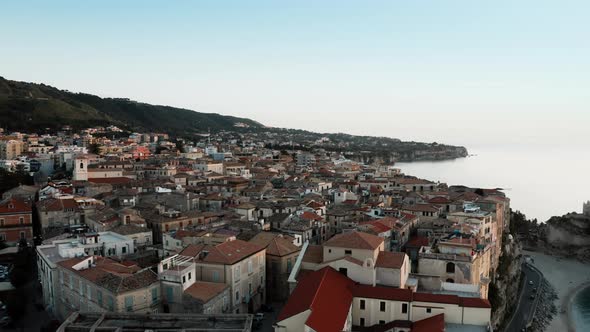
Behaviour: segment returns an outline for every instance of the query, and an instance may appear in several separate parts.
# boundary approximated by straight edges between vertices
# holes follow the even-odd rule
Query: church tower
[[[80,155],[75,158],[74,163],[74,167],[73,180],[78,181],[87,181],[88,179],[88,159],[86,156]]]

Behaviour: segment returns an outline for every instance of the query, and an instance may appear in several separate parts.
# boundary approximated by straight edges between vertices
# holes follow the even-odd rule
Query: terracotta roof
[[[10,198],[0,202],[0,214],[23,213],[31,213],[32,211],[31,203],[27,200],[16,198]]]
[[[346,256],[323,262],[322,265],[328,264],[334,262],[342,260],[345,260],[354,264],[361,266],[363,266],[363,262],[360,260],[352,257],[348,255],[346,255]]]
[[[378,248],[384,241],[383,238],[363,232],[354,231],[336,235],[330,239],[324,244],[325,246],[357,249],[374,250]]]
[[[94,178],[88,179],[88,182],[106,184],[125,184],[131,182],[131,179],[126,177],[112,177],[110,178]]]
[[[66,209],[78,210],[78,205],[74,199],[62,199],[50,198],[38,202],[36,204],[39,210],[43,212],[48,211],[62,211]]]
[[[205,246],[206,245],[199,245],[191,244],[182,250],[179,254],[180,255],[190,257],[195,257],[202,251]]]
[[[319,245],[309,245],[306,250],[303,257],[302,261],[304,262],[313,263],[319,264],[323,262],[323,246]]]
[[[215,246],[207,246],[204,250],[208,252],[208,254],[199,260],[204,262],[222,264],[233,264],[264,249],[262,246],[252,243],[240,240],[235,240],[222,243]]]
[[[445,332],[445,327],[444,314],[441,313],[437,315],[417,321],[413,323],[411,328],[411,332]]]
[[[266,254],[274,256],[281,256],[280,257],[295,253],[301,250],[300,248],[293,244],[292,241],[278,234],[267,232],[261,232],[248,241],[250,242],[266,248]]]
[[[229,287],[229,285],[222,283],[205,282],[201,281],[197,281],[183,292],[188,295],[189,295],[197,300],[202,303],[206,303],[215,297],[220,294]]]
[[[308,220],[321,221],[323,220],[322,217],[321,217],[315,213],[307,211],[305,211],[300,217],[303,219]]]
[[[412,302],[412,289],[403,289],[399,288],[387,287],[363,285],[359,284],[353,288],[353,296],[356,297],[389,300],[395,301]]]
[[[376,263],[376,267],[386,268],[401,269],[405,259],[406,255],[405,253],[397,252],[380,251]]]
[[[416,237],[411,237],[407,243],[406,242],[406,247],[417,247],[428,246],[429,244],[429,239],[426,237],[414,236]]]
[[[305,311],[309,309],[311,312],[308,317],[305,325],[317,332],[341,332],[346,322],[352,301],[352,293],[350,289],[355,283],[345,276],[329,267],[327,267],[306,275],[298,284],[280,313],[277,320],[279,322]]]

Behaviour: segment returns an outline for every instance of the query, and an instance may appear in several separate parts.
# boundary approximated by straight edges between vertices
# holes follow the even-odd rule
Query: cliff
[[[521,277],[522,248],[520,244],[516,239],[512,239],[511,236],[505,235],[503,248],[497,273],[497,276],[490,285],[489,294],[489,299],[492,305],[492,326],[501,331],[503,327],[507,324],[516,305],[519,289]]]

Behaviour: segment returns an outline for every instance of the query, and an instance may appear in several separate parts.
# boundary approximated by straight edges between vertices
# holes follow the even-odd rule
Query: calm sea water
[[[572,305],[572,317],[577,331],[590,331],[590,287],[587,287],[578,293],[575,298]]]
[[[590,199],[590,149],[567,147],[551,148],[515,146],[507,148],[467,148],[475,156],[448,161],[401,163],[396,164],[404,173],[436,181],[445,182],[449,184],[491,188],[506,188],[505,193],[511,198],[511,207],[524,213],[530,218],[536,218],[540,221],[545,221],[552,216],[574,211],[581,212],[583,202]]]

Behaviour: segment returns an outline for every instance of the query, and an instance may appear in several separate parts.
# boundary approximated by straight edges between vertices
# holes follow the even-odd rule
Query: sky
[[[0,75],[8,79],[44,83],[72,91],[86,92],[105,97],[126,97],[140,101],[250,118],[270,126],[307,129],[315,131],[387,136],[419,141],[433,141],[476,147],[516,145],[559,148],[566,143],[587,147],[590,137],[587,128],[590,123],[590,22],[590,2],[529,0],[461,1],[302,1],[34,1],[4,1],[0,9]]]

